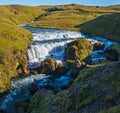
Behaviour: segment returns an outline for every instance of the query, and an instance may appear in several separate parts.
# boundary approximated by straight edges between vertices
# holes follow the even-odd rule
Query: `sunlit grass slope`
[[[44,8],[46,9],[46,13],[42,15],[38,18],[37,18],[35,23],[31,24],[31,25],[40,27],[49,28],[68,29],[66,30],[80,30],[80,29],[75,27],[78,25],[84,23],[90,20],[92,20],[99,16],[106,14],[117,12],[119,12],[120,11],[119,9],[119,5],[116,9],[113,7],[101,7],[89,6],[75,5],[74,4],[70,5],[56,6],[55,6],[48,10],[48,8]]]
[[[37,7],[32,7],[17,5],[12,5],[10,6],[0,6],[0,91],[6,90],[9,89],[9,84],[11,77],[17,76],[19,74],[18,71],[22,70],[23,72],[23,74],[25,74],[25,70],[27,67],[27,48],[31,41],[32,34],[28,31],[22,28],[17,26],[17,24],[24,23],[28,23],[42,13],[42,12],[41,8]]]
[[[105,15],[101,16],[93,20],[87,22],[81,25],[77,26],[77,27],[81,29],[81,31],[87,34],[95,36],[99,36],[107,38],[115,41],[119,41],[120,43],[120,13],[111,13],[113,14]]]

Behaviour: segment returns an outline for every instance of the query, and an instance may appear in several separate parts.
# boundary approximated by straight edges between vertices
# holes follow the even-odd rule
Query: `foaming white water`
[[[78,32],[62,30],[45,29],[41,29],[39,28],[38,27],[39,31],[37,29],[37,32],[34,32],[35,30],[35,28],[31,29],[29,29],[33,32],[33,39],[34,43],[30,46],[28,48],[28,53],[29,65],[28,63],[29,68],[34,68],[39,66],[41,61],[42,61],[51,56],[52,55],[56,60],[61,61],[63,60],[65,48],[67,44],[68,43],[78,38],[78,37],[82,37],[82,34]]]
[[[72,31],[60,30],[55,30],[49,29],[45,30],[47,29],[43,29],[38,32],[36,33],[33,33],[33,41],[37,41],[48,40],[52,40],[56,39],[54,40],[58,39],[62,39],[75,38],[75,39],[82,36],[79,32]]]
[[[78,38],[79,37],[84,37],[88,40],[93,44],[94,44],[99,41],[104,43],[105,45],[104,49],[102,50],[93,51],[92,56],[91,54],[92,60],[92,62],[97,62],[101,60],[105,60],[107,58],[103,55],[103,51],[105,50],[113,44],[114,42],[108,40],[103,38],[97,37],[91,37],[79,32],[69,31],[63,30],[47,29],[37,28],[27,27],[27,26],[24,28],[28,29],[33,32],[33,41],[34,43],[30,46],[28,48],[28,56],[29,62],[28,67],[30,68],[34,68],[39,66],[41,62],[42,61],[51,56],[51,55],[55,57],[56,60],[61,61],[63,60],[64,56],[65,49],[68,43]]]
[[[31,95],[29,89],[32,84],[32,83],[40,81],[39,82],[39,87],[43,87],[50,82],[48,82],[49,80],[49,76],[46,76],[42,74],[35,76],[33,75],[17,79],[17,78],[12,80],[10,85],[11,89],[9,93],[10,94],[8,94],[2,98],[0,105],[0,109],[4,111],[7,111],[9,113],[16,113],[15,108],[15,103],[20,101],[24,101],[26,99],[30,99],[31,97]]]
[[[113,44],[117,44],[117,43],[103,38],[99,37],[90,37],[86,35],[84,36],[93,40],[99,41],[99,42],[103,42],[105,46],[103,50],[97,50],[93,51],[91,55],[92,60],[93,64],[95,62],[103,61],[101,60],[106,60],[106,56],[102,53]],[[94,41],[93,42],[94,45]]]
[[[10,87],[12,89],[19,88],[23,86],[28,86],[30,84],[34,83],[34,82],[42,79],[42,80],[47,78],[49,76],[45,76],[44,74],[40,74],[36,76],[35,75],[31,75],[26,77],[20,78],[18,78],[11,80]]]
[[[67,44],[68,43],[78,38],[79,37],[85,37],[93,44],[94,44],[98,41],[100,41],[104,43],[105,44],[105,48],[103,50],[99,50],[93,51],[92,55],[91,55],[93,63],[94,62],[106,59],[102,52],[105,50],[115,42],[112,42],[106,39],[105,39],[98,37],[90,37],[81,33],[77,32],[61,30],[47,29],[36,28],[28,27],[23,24],[22,24],[18,26],[20,26],[25,28],[33,32],[33,39],[34,43],[30,46],[28,48],[28,52],[29,66],[32,68],[39,66],[40,62],[48,57],[52,55],[56,58],[58,62],[61,62],[63,59],[64,55],[64,51]],[[12,79],[10,88],[15,90],[11,90],[9,94],[4,97],[1,101],[3,103],[0,103],[0,109],[7,111],[9,113],[16,113],[15,110],[15,105],[14,107],[15,102],[21,101],[30,97],[29,89],[29,85],[33,83],[37,82],[38,86],[45,86],[48,82],[49,84],[49,79],[47,79],[47,77],[43,75],[40,75],[36,76],[33,75],[26,77],[18,79],[19,80],[13,80]],[[70,72],[69,72],[62,76],[63,77],[57,78],[55,80],[55,84],[58,88],[60,90],[62,86],[66,86],[69,84],[70,80]]]

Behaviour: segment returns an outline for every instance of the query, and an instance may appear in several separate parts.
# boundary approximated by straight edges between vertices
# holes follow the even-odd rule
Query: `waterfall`
[[[18,26],[20,26],[31,31],[33,34],[33,42],[28,48],[28,59],[29,63],[28,66],[29,68],[33,68],[38,67],[43,60],[51,56],[52,55],[58,61],[62,61],[64,56],[64,51],[66,47],[69,42],[73,41],[79,37],[85,37],[93,44],[94,44],[98,41],[100,41],[104,43],[105,44],[105,48],[103,50],[99,50],[93,51],[91,57],[92,57],[92,61],[94,62],[105,59],[105,56],[103,54],[104,50],[105,50],[110,46],[116,42],[114,42],[109,41],[109,40],[98,37],[90,37],[79,32],[70,31],[62,30],[46,29],[29,27],[24,25],[25,24],[22,24]],[[49,82],[50,81],[48,77],[49,76],[39,75],[35,76],[33,75],[22,78],[16,79],[11,81],[11,86],[10,84],[11,89],[15,89],[14,90],[10,90],[10,93],[4,96],[1,100],[0,105],[0,109],[9,113],[15,113],[15,103],[26,99],[29,98],[30,98],[29,88],[31,84],[36,83],[40,87],[47,85],[45,84],[53,85],[57,86],[59,90],[60,90],[62,86],[66,86],[69,84],[70,80],[70,70],[69,72],[62,76],[63,77],[57,78],[55,79],[55,83]]]
[[[28,66],[30,68],[34,68],[40,66],[41,61],[45,60],[46,59],[52,55],[57,61],[62,61],[64,57],[64,52],[67,45],[67,43],[68,43],[78,38],[79,37],[84,37],[88,40],[91,41],[92,44],[94,44],[99,41],[104,43],[105,44],[105,48],[102,50],[93,51],[92,56],[91,54],[92,62],[97,62],[101,60],[106,60],[106,58],[103,53],[104,51],[105,50],[113,44],[114,42],[108,40],[100,37],[91,37],[79,32],[72,31],[60,30],[50,29],[34,28],[26,26],[23,27],[33,32],[33,43],[32,45],[28,47],[28,57],[29,61]]]
[[[34,31],[33,36],[33,43],[32,45],[28,47],[28,58],[29,62],[28,67],[30,68],[34,68],[40,65],[40,62],[44,60],[52,55],[56,60],[61,61],[63,60],[65,48],[67,44],[68,43],[78,38],[78,37],[82,37],[81,33],[72,31],[61,30],[45,29],[38,28],[37,33],[35,29],[36,28],[30,29],[30,28],[28,29],[32,31],[33,33]]]

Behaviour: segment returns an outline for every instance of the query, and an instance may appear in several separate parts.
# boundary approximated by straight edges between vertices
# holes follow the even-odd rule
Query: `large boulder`
[[[64,74],[68,71],[67,70],[64,66],[65,65],[57,63],[55,59],[52,57],[50,58],[49,58],[43,61],[40,66],[40,73],[45,74],[53,74],[57,76],[60,75]]]
[[[86,59],[86,57],[87,59],[89,55],[90,56],[92,52],[93,48],[93,44],[92,46],[91,42],[84,38],[80,38],[72,42],[70,42],[67,46],[67,47],[65,51],[65,60],[70,61],[72,60],[73,61],[77,59],[81,61],[85,61]]]
[[[105,51],[105,55],[108,60],[117,61],[120,59],[120,45],[116,44],[115,44],[110,47]]]
[[[65,60],[68,65],[68,68],[69,66],[72,70],[71,73],[73,78],[75,78],[78,74],[80,70],[84,68],[86,63],[90,63],[91,59],[90,55],[91,55],[93,48],[93,46],[90,41],[89,41],[84,38],[80,38],[76,40],[68,44],[68,45],[65,51]]]
[[[103,50],[105,46],[106,45],[102,42],[96,42],[94,45],[93,51],[94,50]]]
[[[40,72],[44,74],[50,74],[54,72],[58,67],[58,65],[55,59],[53,58],[49,58],[47,59],[42,62],[41,63],[40,68]]]

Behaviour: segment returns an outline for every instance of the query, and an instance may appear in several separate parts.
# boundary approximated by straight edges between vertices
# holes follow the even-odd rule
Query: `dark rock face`
[[[94,50],[100,50],[104,49],[105,46],[104,43],[100,42],[96,42],[94,45],[93,51]]]
[[[0,113],[8,113],[6,111],[0,110]]]
[[[45,11],[49,12],[60,11],[65,10],[61,8],[53,7],[55,8],[49,8]]]
[[[30,93],[33,94],[38,90],[38,87],[34,84],[33,83],[29,89]]]
[[[77,58],[73,64],[72,70],[72,74],[71,72],[73,78],[74,78],[78,75],[80,70],[84,67],[86,66],[79,60]]]
[[[67,53],[65,55],[66,59],[68,59],[75,60],[75,59],[78,55],[78,48],[75,46],[70,46],[69,48],[68,46]]]
[[[118,50],[112,49],[107,49],[105,52],[105,54],[108,60],[117,61],[119,60],[119,55],[117,51]]]
[[[24,100],[26,101],[19,102],[15,104],[16,108],[16,113],[26,113],[28,109],[30,101],[31,100]]]

